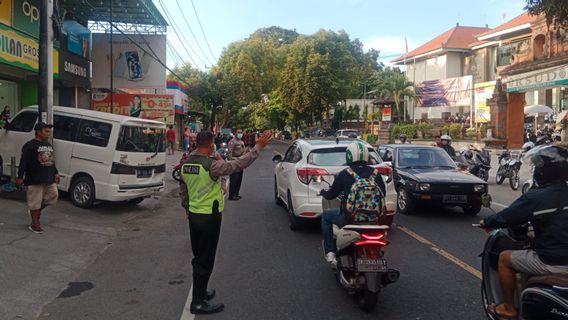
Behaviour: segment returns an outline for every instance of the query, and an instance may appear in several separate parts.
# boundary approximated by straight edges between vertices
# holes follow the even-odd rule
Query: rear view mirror
[[[276,155],[274,155],[272,159],[273,162],[282,162],[282,155],[278,154]]]

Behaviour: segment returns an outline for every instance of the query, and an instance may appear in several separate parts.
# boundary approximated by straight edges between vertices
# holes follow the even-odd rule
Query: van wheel
[[[143,197],[140,197],[136,198],[128,200],[128,203],[134,205],[140,204],[145,198]]]
[[[95,199],[95,187],[93,181],[90,177],[84,177],[84,176],[75,179],[72,184],[70,190],[71,200],[74,205],[80,208],[86,209],[90,208],[94,205]]]

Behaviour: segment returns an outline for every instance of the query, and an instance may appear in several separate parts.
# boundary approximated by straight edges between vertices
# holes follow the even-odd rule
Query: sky
[[[259,28],[274,26],[293,29],[302,34],[312,34],[321,29],[338,31],[345,30],[352,39],[358,38],[364,44],[365,50],[372,48],[381,51],[381,61],[386,62],[405,52],[405,36],[410,51],[453,27],[458,23],[463,26],[495,27],[521,14],[525,5],[526,0],[477,0],[473,1],[453,0],[289,0],[192,0],[206,37],[203,35],[190,0],[153,0],[155,5],[163,12],[162,4],[166,8],[178,34],[173,30],[172,26],[168,27],[168,40],[179,56],[169,49],[167,65],[171,67],[183,62],[187,62],[203,70],[215,64],[222,52],[230,43],[244,39]],[[210,51],[205,38],[210,46]]]

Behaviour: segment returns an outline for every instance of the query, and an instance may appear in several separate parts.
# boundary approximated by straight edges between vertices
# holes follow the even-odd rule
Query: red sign
[[[113,94],[113,106],[112,113],[160,121],[169,124],[174,124],[175,109],[173,101],[174,95],[144,94]],[[104,112],[109,112],[110,98],[110,94],[106,93],[93,93],[92,100],[92,110]]]
[[[386,107],[382,108],[382,121],[392,121],[392,108],[390,107]]]

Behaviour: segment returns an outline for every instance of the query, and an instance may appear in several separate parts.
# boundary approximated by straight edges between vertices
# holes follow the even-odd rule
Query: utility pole
[[[113,24],[114,4],[114,0],[110,0],[110,19],[109,23],[110,27],[110,59],[109,63],[110,71],[110,101],[109,112],[113,114],[114,94],[114,79],[113,70],[114,66],[113,65],[114,61],[113,42],[113,28],[114,30]]]
[[[49,124],[53,124],[53,29],[52,25],[53,7],[53,0],[40,0],[40,28],[39,51],[39,84],[38,88],[40,120],[45,123]]]

